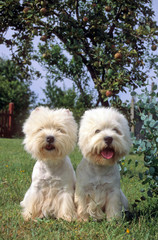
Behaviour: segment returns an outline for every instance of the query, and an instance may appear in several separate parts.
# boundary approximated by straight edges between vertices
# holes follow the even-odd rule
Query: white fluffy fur
[[[74,203],[74,193],[76,177],[70,160],[67,155],[73,150],[77,139],[77,126],[71,112],[65,109],[61,109],[51,110],[46,107],[39,107],[34,110],[24,124],[23,129],[25,136],[24,143],[26,151],[30,153],[37,161],[33,169],[31,186],[26,193],[22,202],[21,205],[23,209],[22,214],[25,220],[46,217],[62,218],[68,221],[74,220],[76,217],[76,213]],[[54,141],[48,145],[47,138],[48,136],[54,136]]]
[[[83,158],[78,167],[76,172],[77,180],[76,185],[75,200],[77,207],[77,212],[79,220],[88,220],[90,215],[93,219],[102,219],[106,216],[108,220],[121,216],[122,206],[126,209],[128,208],[128,202],[120,187],[120,175],[117,163],[117,161],[128,153],[130,148],[130,135],[128,123],[124,116],[116,110],[112,108],[104,108],[102,107],[86,111],[80,123],[79,136],[79,146],[83,155]],[[101,151],[108,147],[104,139],[106,137],[112,137],[113,139],[110,146],[114,151],[114,155],[111,159],[106,159],[101,155]]]

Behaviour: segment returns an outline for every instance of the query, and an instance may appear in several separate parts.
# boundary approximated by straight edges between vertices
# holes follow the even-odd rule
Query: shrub
[[[156,195],[158,195],[158,104],[157,97],[158,99],[157,85],[154,85],[151,93],[150,94],[146,87],[139,96],[137,94],[138,99],[136,109],[137,113],[142,121],[142,127],[140,133],[142,138],[138,139],[134,138],[133,142],[134,152],[135,153],[139,155],[143,154],[144,160],[144,164],[146,168],[145,172],[140,172],[139,175],[140,180],[142,180],[142,184],[148,184],[148,190],[147,192],[148,196],[152,197]]]

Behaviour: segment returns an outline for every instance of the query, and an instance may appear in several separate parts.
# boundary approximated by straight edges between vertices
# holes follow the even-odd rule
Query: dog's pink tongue
[[[113,157],[114,153],[115,152],[111,149],[103,149],[105,150],[101,151],[101,154],[103,158],[107,159],[111,159]]]

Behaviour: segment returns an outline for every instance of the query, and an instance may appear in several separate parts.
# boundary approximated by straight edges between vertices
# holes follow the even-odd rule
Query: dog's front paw
[[[74,216],[70,215],[65,215],[57,217],[60,218],[64,220],[69,222],[74,221],[77,219],[76,214],[72,215]]]
[[[28,221],[32,218],[32,214],[30,212],[26,211],[22,212],[22,215],[24,219],[24,221]]]
[[[85,217],[79,217],[78,216],[77,221],[81,222],[85,221],[83,222],[87,222],[89,219]]]
[[[87,214],[81,214],[77,216],[77,221],[81,222],[85,222],[89,220],[89,215]]]
[[[37,213],[38,212],[33,212],[32,214],[32,212],[27,210],[23,210],[22,213],[22,215],[24,219],[24,221],[28,221],[31,220],[36,221],[37,218],[41,218],[40,219],[44,217],[43,213],[41,211]]]
[[[122,217],[121,210],[120,212],[116,212],[108,213],[106,217],[107,219],[107,221],[111,221],[115,219],[117,220],[121,218]]]

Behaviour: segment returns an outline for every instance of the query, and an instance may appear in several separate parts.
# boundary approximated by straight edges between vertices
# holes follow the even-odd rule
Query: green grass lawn
[[[24,222],[21,216],[19,204],[23,197],[31,182],[31,175],[33,166],[35,162],[24,150],[22,144],[22,140],[18,139],[0,139],[0,239],[8,240],[13,239],[22,239],[26,240],[31,239],[43,240],[72,239],[78,240],[79,239],[98,240],[102,239],[113,240],[147,240],[158,239],[158,229],[157,220],[158,214],[156,206],[158,202],[156,199],[147,199],[138,203],[137,207],[133,208],[133,204],[135,203],[135,199],[139,200],[142,195],[146,197],[146,193],[139,191],[148,187],[142,185],[138,177],[139,171],[142,171],[143,166],[143,162],[141,158],[133,155],[129,155],[124,162],[123,167],[127,167],[128,170],[126,174],[122,176],[121,184],[124,192],[128,198],[130,205],[130,210],[133,215],[132,219],[123,218],[117,222],[113,221],[109,223],[105,220],[98,222],[93,221],[87,222],[75,222],[69,223],[62,220],[46,219],[35,222]],[[70,155],[75,170],[82,157],[77,147],[74,152]],[[135,168],[135,160],[138,160],[139,164],[137,168]],[[128,159],[132,159],[132,161],[128,166]]]

